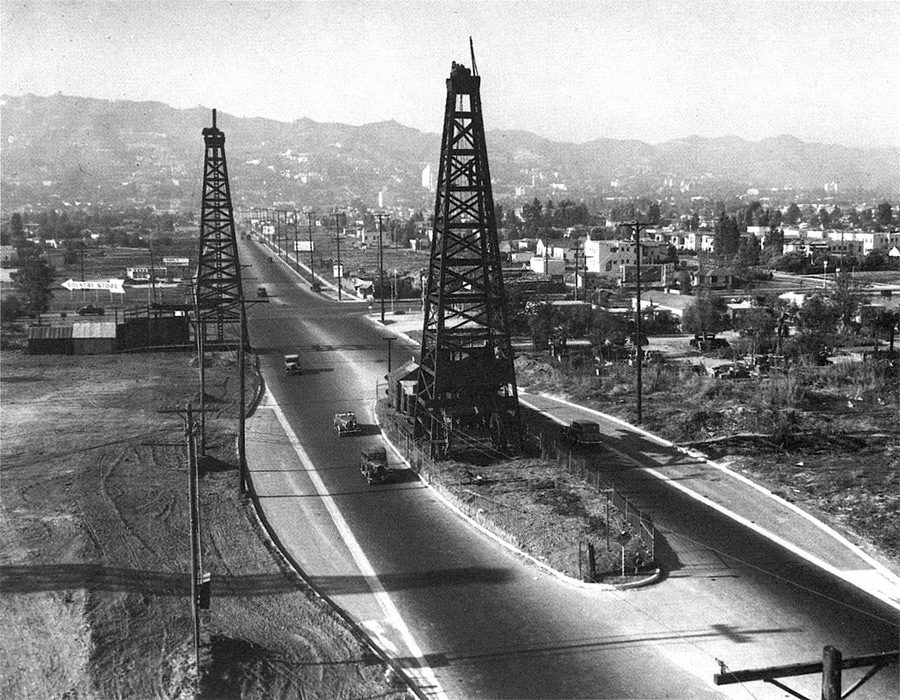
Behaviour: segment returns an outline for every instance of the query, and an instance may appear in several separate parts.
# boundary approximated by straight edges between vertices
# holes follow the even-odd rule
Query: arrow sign
[[[111,278],[104,280],[93,280],[77,281],[70,279],[60,285],[70,291],[79,290],[101,290],[108,291],[112,294],[125,294],[123,286],[124,280]]]

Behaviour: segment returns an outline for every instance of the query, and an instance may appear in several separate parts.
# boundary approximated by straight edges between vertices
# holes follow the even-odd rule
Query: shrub
[[[5,299],[0,307],[0,321],[5,323],[12,322],[24,315],[23,302],[18,296],[10,296]]]

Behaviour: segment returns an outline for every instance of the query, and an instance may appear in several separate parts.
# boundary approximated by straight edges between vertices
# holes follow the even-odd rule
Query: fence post
[[[578,545],[579,549],[578,556],[579,580],[584,580],[582,569],[582,543],[579,539]]]

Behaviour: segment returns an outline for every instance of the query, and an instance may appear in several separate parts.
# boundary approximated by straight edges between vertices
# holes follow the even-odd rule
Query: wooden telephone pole
[[[211,597],[211,575],[203,572],[201,542],[199,486],[199,470],[197,450],[197,435],[199,427],[194,417],[197,412],[189,402],[185,409],[160,409],[158,413],[176,413],[182,418],[184,425],[184,434],[188,452],[188,471],[189,521],[191,548],[191,585],[190,590],[194,653],[196,669],[194,696],[198,698],[200,691],[200,609],[209,609]]]
[[[822,661],[737,671],[729,671],[721,661],[722,671],[712,678],[715,685],[726,685],[761,680],[771,684],[801,700],[813,700],[779,682],[779,678],[822,673],[822,685],[821,700],[840,700],[850,695],[884,667],[897,661],[900,656],[900,651],[887,652],[857,657],[843,658],[841,652],[832,646],[824,646]],[[846,669],[870,667],[868,671],[845,692],[842,691],[842,670]]]

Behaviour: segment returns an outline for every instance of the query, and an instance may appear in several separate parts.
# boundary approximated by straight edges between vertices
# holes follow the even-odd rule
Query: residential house
[[[544,275],[548,275],[554,278],[562,278],[565,273],[566,264],[564,259],[553,257],[548,257],[534,256],[530,258],[530,269],[534,272]]]
[[[706,270],[702,269],[691,272],[691,281],[692,287],[705,287],[709,289],[731,289],[741,285],[743,281],[734,269],[722,267]]]
[[[595,240],[589,236],[584,243],[584,253],[587,272],[619,274],[621,265],[636,265],[636,250],[634,241],[612,240]],[[655,241],[641,241],[641,257],[642,263],[653,264],[660,264],[666,261],[668,257],[668,244]]]

